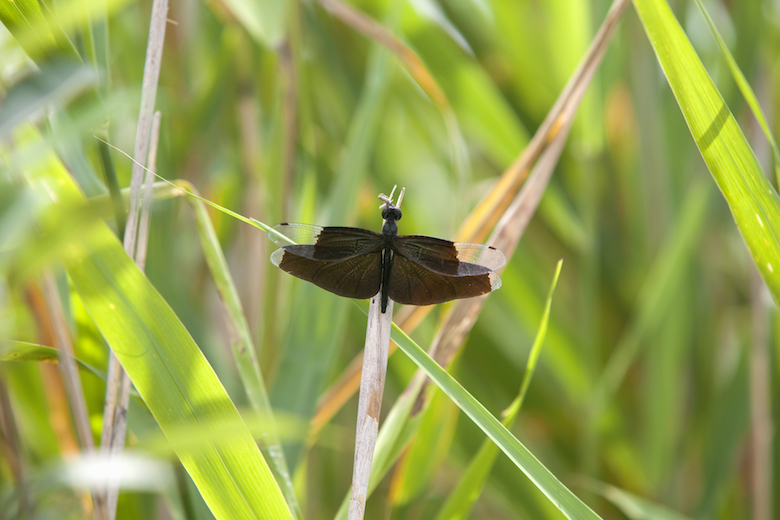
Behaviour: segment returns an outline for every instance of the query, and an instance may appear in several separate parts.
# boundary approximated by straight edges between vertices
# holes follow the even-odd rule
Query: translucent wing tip
[[[489,278],[491,285],[491,292],[496,290],[500,288],[502,285],[502,280],[500,276],[496,273],[495,272],[491,272],[490,274],[489,272]]]
[[[270,260],[275,266],[279,267],[285,252],[284,248],[280,248],[276,250],[270,255]]]

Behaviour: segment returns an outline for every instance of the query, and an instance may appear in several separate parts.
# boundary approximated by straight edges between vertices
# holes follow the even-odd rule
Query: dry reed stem
[[[123,244],[126,252],[133,257],[137,251],[138,225],[142,183],[144,176],[143,162],[148,153],[153,114],[160,71],[167,19],[168,4],[167,0],[154,0],[152,10],[143,79],[141,100],[134,152],[130,192],[130,202]],[[126,410],[129,399],[130,381],[112,351],[109,356],[109,365],[101,444],[101,453],[105,456],[117,457],[121,453],[126,433]],[[105,508],[106,518],[114,520],[116,513],[116,502],[118,495],[118,485],[110,485],[95,511]]]
[[[349,520],[363,520],[375,444],[377,440],[382,399],[386,374],[393,305],[392,299],[388,301],[386,313],[381,312],[381,297],[379,293],[371,299],[368,317],[356,427],[356,440],[352,484],[352,494],[349,504]]]

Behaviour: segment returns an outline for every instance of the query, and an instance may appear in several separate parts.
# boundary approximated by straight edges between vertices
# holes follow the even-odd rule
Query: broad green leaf
[[[690,131],[714,179],[728,203],[737,226],[759,271],[770,290],[776,303],[780,302],[780,197],[769,183],[748,142],[665,0],[635,0],[634,4]]]
[[[189,334],[168,305],[128,256],[107,226],[100,224],[83,237],[72,237],[61,258],[69,276],[89,314],[117,356],[163,431],[173,431],[182,424],[191,425],[194,434],[215,424],[240,424],[240,416],[213,370]],[[291,518],[291,514],[267,465],[245,425],[229,439],[220,439],[193,449],[181,449],[177,454],[217,519],[253,518],[264,519]],[[52,204],[67,201],[76,204],[85,202],[62,165],[53,154],[47,153],[27,169],[33,185],[43,188],[52,198]]]
[[[255,347],[237,290],[204,203],[194,198],[188,198],[195,213],[195,219],[200,237],[201,243],[212,278],[224,304],[227,323],[230,328],[231,347],[241,380],[250,402],[255,412],[268,418],[267,427],[263,433],[261,446],[267,457],[271,459],[272,468],[288,503],[294,512],[296,518],[302,516],[292,485],[292,481],[273,420],[273,415],[266,387],[255,352]]]

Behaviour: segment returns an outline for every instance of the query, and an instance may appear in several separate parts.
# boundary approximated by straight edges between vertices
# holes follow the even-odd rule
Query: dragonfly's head
[[[400,220],[402,216],[402,213],[400,209],[392,205],[387,205],[382,212],[382,217],[385,221],[390,222],[394,222]]]

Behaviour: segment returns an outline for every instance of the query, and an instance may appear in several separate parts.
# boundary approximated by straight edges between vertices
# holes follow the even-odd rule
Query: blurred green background
[[[760,501],[780,494],[772,475],[780,466],[776,437],[764,444],[755,437],[779,416],[776,309],[690,134],[633,7],[629,7],[576,117],[564,152],[538,210],[502,276],[504,286],[490,297],[451,373],[497,416],[516,396],[558,259],[564,259],[544,350],[513,432],[554,474],[604,518],[772,518]],[[285,221],[381,228],[376,194],[406,187],[400,233],[453,237],[470,212],[523,150],[589,46],[610,5],[607,1],[469,0],[356,1],[349,5],[380,23],[418,55],[447,99],[433,99],[400,58],[312,1],[171,1],[156,107],[163,114],[156,169],[164,178],[189,180],[205,198],[270,225]],[[28,193],[18,132],[26,119],[37,126],[88,197],[107,193],[96,134],[132,154],[151,9],[151,1],[36,2],[52,17],[41,25],[4,1],[0,43],[0,255],[0,337],[45,344],[35,311],[35,280],[18,274],[20,260],[48,248],[29,218],[43,204]],[[339,411],[312,447],[304,442],[320,397],[364,346],[365,317],[354,305],[278,272],[267,259],[274,247],[261,231],[210,209],[220,242],[240,293],[274,410],[297,420],[282,432],[304,518],[332,519],[351,483],[356,397]],[[248,405],[230,350],[223,312],[206,265],[191,207],[180,197],[155,201],[146,274],[194,337],[240,410]],[[0,363],[5,410],[14,415],[21,443],[0,467],[2,508],[12,512],[17,490],[11,460],[22,461],[37,518],[82,518],[82,494],[50,482],[52,467],[73,450],[57,430],[56,371],[37,361],[6,361]],[[367,518],[434,518],[485,435],[441,396],[428,411],[436,430],[436,450],[417,454],[417,473],[391,472],[369,500]],[[768,0],[705,3],[773,125],[780,106],[780,5]],[[771,151],[730,74],[704,17],[692,1],[674,0],[671,6],[768,173],[773,171]],[[563,517],[512,463],[500,454],[470,518],[559,518]],[[177,487],[162,493],[122,493],[117,518],[210,518],[210,513],[181,469]],[[106,372],[107,347],[74,294],[66,308],[77,357]],[[400,352],[390,357],[384,410],[403,391],[416,367]],[[99,377],[81,371],[93,430],[99,439],[105,385]],[[141,403],[133,401],[128,445],[142,448],[154,422]],[[425,349],[432,340],[446,305],[432,310],[412,336]],[[115,152],[113,158],[121,187],[129,186],[131,161]],[[592,414],[596,386],[608,387],[604,409]],[[67,278],[59,273],[59,289],[68,296]]]

